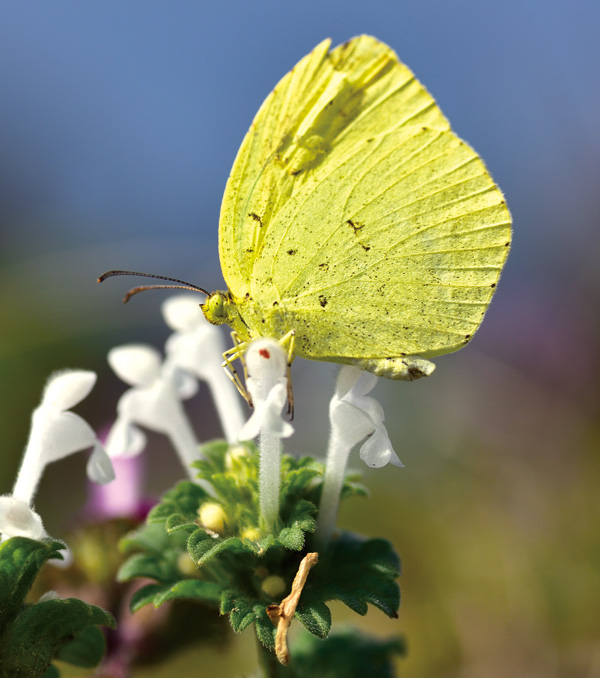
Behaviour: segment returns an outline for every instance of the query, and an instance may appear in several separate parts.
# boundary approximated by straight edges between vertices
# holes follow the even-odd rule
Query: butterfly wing
[[[462,347],[478,328],[494,292],[510,244],[510,217],[502,195],[476,153],[449,131],[410,127],[367,139],[357,137],[354,151],[337,162],[326,162],[294,197],[290,198],[273,223],[270,237],[255,268],[257,280],[273,279],[287,327],[296,329],[298,354],[315,358],[371,358],[419,354],[427,358]]]
[[[238,154],[225,194],[220,229],[220,247],[224,276],[235,298],[249,294],[254,313],[250,328],[260,335],[262,321],[277,337],[290,329],[296,330],[296,352],[306,357],[341,361],[420,354],[427,357],[456,350],[469,340],[483,318],[507,255],[510,238],[510,217],[502,195],[477,155],[453,133],[433,99],[386,45],[362,35],[328,53],[324,42],[287,74],[263,104]]]
[[[324,41],[298,63],[278,84],[260,108],[239,150],[226,187],[222,205],[219,232],[219,251],[224,278],[234,298],[242,299],[254,285],[257,300],[261,299],[261,292],[272,283],[265,279],[253,280],[253,270],[272,232],[275,219],[288,202],[324,164],[327,168],[353,149],[356,139],[364,139],[407,125],[420,125],[440,129],[449,129],[448,123],[431,97],[389,47],[369,36],[359,36],[329,52],[330,40]]]

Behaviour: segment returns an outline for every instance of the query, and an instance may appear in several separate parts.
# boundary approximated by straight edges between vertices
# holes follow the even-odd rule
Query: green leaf
[[[283,528],[277,536],[277,541],[286,548],[295,551],[299,551],[303,548],[305,539],[304,536],[304,532],[298,528]]]
[[[74,636],[79,633],[86,627],[93,625],[104,625],[114,628],[116,620],[107,612],[76,598],[48,600],[24,607],[12,622],[6,626],[0,638],[0,656],[2,660],[2,675],[13,678],[37,678],[46,672],[53,658],[62,646],[72,641]]]
[[[227,589],[222,592],[220,610],[221,614],[229,614],[230,622],[233,630],[237,633],[241,632],[251,624],[255,619],[255,615],[252,600],[242,595],[238,591]]]
[[[53,665],[50,665],[43,675],[42,678],[60,678],[60,673],[58,669]]]
[[[163,525],[155,524],[146,524],[122,537],[119,543],[120,549],[124,552],[128,552],[136,549],[156,554],[161,554],[171,543]]]
[[[41,541],[37,541],[22,537],[13,537],[0,545],[0,627],[10,621],[20,609],[26,596],[29,591],[43,564],[50,558],[62,558],[61,550],[67,547],[61,542],[49,539]]]
[[[148,523],[157,523],[166,521],[172,515],[176,513],[181,514],[187,522],[193,523],[197,518],[197,512],[201,503],[212,497],[199,485],[190,481],[182,481],[169,491],[161,498],[160,503],[153,508],[148,517]]]
[[[225,455],[229,449],[230,445],[223,439],[217,439],[203,444],[200,448],[200,452],[206,459],[192,463],[192,466],[199,469],[205,469],[210,475],[224,471],[224,461]]]
[[[308,631],[319,638],[326,638],[330,630],[332,621],[330,609],[324,602],[315,602],[311,604],[300,604],[296,610],[295,615]]]
[[[181,598],[201,600],[205,602],[219,603],[221,599],[222,587],[216,583],[192,579],[186,579],[177,583],[157,594],[154,599],[154,605],[157,607],[166,601]]]
[[[380,572],[385,575],[395,577],[399,576],[401,572],[401,565],[400,560],[388,541],[384,539],[370,539],[361,546],[360,553],[361,559],[368,560],[372,568]]]
[[[381,539],[366,540],[352,533],[343,532],[331,545],[315,575],[310,589],[305,592],[304,604],[335,599],[339,600],[356,612],[362,615],[367,613],[367,603],[373,604],[390,617],[395,618],[400,604],[400,590],[396,580],[400,572],[400,561],[392,546],[388,541]]]
[[[353,496],[364,497],[368,497],[369,493],[367,489],[363,484],[359,482],[361,477],[360,473],[348,473],[345,478],[340,496],[341,501]]]
[[[238,598],[241,605],[244,598],[234,589],[228,588],[224,588],[221,594],[220,613],[223,614],[227,614],[231,612],[238,604]]]
[[[313,532],[316,528],[316,523],[315,516],[317,512],[317,508],[313,503],[306,500],[299,500],[296,504],[289,520],[288,524],[301,529],[306,532]]]
[[[295,495],[302,492],[311,481],[316,477],[323,474],[318,468],[310,467],[305,467],[296,469],[295,469],[286,474],[284,479],[284,483],[282,491],[284,495]]]
[[[148,604],[154,604],[155,597],[165,590],[169,588],[169,585],[157,584],[149,584],[135,591],[131,597],[129,604],[129,608],[132,613],[137,611]]]
[[[171,534],[175,532],[184,530],[191,534],[199,526],[194,522],[190,522],[181,514],[176,513],[171,515],[167,518],[165,526],[167,533]]]
[[[247,550],[242,541],[242,540],[236,537],[229,537],[231,538],[220,540],[214,540],[214,545],[203,553],[196,561],[198,565],[202,565],[218,555],[225,553],[230,555],[234,555]],[[190,555],[194,558],[194,555],[190,551]]]
[[[326,640],[320,640],[306,633],[299,634],[291,647],[291,656],[296,678],[365,678],[392,678],[396,675],[394,667],[394,656],[405,655],[405,646],[401,639],[390,639],[382,640],[362,634],[355,630],[349,629],[344,631],[333,633]]]
[[[258,542],[261,553],[265,553],[271,548],[279,545],[279,543],[272,534],[268,534]]]
[[[216,473],[211,478],[211,482],[219,499],[225,504],[239,504],[244,498],[243,494],[247,494],[246,489],[241,489],[236,478],[229,474],[223,473]]]
[[[220,541],[220,539],[215,539],[207,532],[202,528],[196,528],[198,529],[189,536],[186,544],[188,553],[194,562],[198,563],[205,553],[211,549],[216,541]]]
[[[104,655],[106,648],[105,636],[97,626],[87,626],[75,634],[75,637],[58,651],[55,658],[79,667],[92,668],[98,665]]]
[[[356,593],[350,590],[337,588],[336,597],[339,600],[356,613],[362,616],[366,615],[368,611],[368,607],[364,591],[357,591]]]
[[[131,580],[140,577],[145,577],[157,580],[159,582],[167,582],[172,581],[174,574],[172,568],[159,560],[154,555],[138,554],[134,554],[123,563],[117,574],[117,581],[122,582]]]
[[[255,605],[253,610],[254,614],[255,626],[256,633],[259,640],[264,646],[273,651],[275,647],[275,641],[276,629],[272,622],[266,613],[266,606]]]

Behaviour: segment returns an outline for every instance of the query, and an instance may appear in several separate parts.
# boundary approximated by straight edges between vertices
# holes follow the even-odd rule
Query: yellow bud
[[[225,469],[230,472],[235,470],[245,458],[249,456],[249,450],[243,445],[240,444],[230,447],[225,456]]]
[[[200,523],[207,529],[219,534],[223,534],[227,520],[227,516],[223,508],[220,504],[213,502],[209,502],[202,505],[199,510],[199,515]]]
[[[255,542],[259,541],[262,536],[261,531],[255,527],[245,529],[241,534],[241,537]]]
[[[177,565],[180,572],[185,575],[191,576],[197,573],[197,566],[187,552],[180,555],[177,561]]]
[[[269,575],[262,581],[261,588],[264,593],[271,598],[276,599],[282,596],[286,589],[286,584],[282,577],[275,575]]]

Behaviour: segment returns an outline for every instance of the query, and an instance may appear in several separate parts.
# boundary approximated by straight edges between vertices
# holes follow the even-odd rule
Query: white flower
[[[372,397],[367,395],[374,387],[378,378],[371,373],[361,372],[357,367],[343,366],[339,373],[335,392],[330,404],[329,412],[331,426],[323,488],[320,503],[317,522],[316,539],[321,546],[325,546],[330,540],[334,532],[335,526],[348,457],[353,447],[366,438],[360,449],[360,456],[367,465],[378,468],[390,463],[403,466],[393,449],[384,424],[384,414],[381,405]]]
[[[345,367],[340,370],[335,393],[330,403],[330,422],[335,434],[346,447],[351,448],[369,435],[360,450],[361,459],[368,465],[375,469],[390,463],[397,466],[404,466],[393,449],[384,424],[384,412],[379,402],[367,394],[374,388],[378,378],[370,373],[362,372],[356,367]]]
[[[145,445],[145,435],[137,426],[141,426],[168,435],[187,470],[191,474],[190,464],[200,458],[197,441],[186,415],[181,401],[194,395],[197,389],[197,381],[188,374],[162,362],[160,354],[152,347],[137,344],[114,348],[109,352],[108,361],[117,375],[132,387],[121,396],[117,407],[118,417],[107,438],[107,447],[110,457],[130,456],[140,453]]]
[[[236,441],[244,420],[239,398],[235,388],[222,367],[224,346],[222,331],[207,321],[199,309],[197,296],[187,295],[179,295],[168,299],[163,304],[162,309],[165,322],[175,331],[167,341],[165,347],[167,357],[166,364],[175,369],[183,370],[208,384],[216,406],[227,441],[231,443]]]
[[[223,370],[220,366],[223,360],[224,344],[222,334],[218,328],[207,321],[200,310],[196,296],[188,295],[179,295],[167,299],[162,306],[163,317],[166,323],[174,332],[169,338],[165,346],[165,351],[171,362],[204,380],[209,380],[215,372],[221,374]]]
[[[279,342],[273,339],[263,338],[251,341],[246,350],[245,358],[248,375],[246,385],[252,399],[254,411],[242,429],[239,436],[240,440],[249,440],[259,435],[259,499],[261,519],[261,527],[267,531],[272,530],[278,518],[281,471],[282,438],[292,435],[294,430],[290,423],[284,420],[281,414],[287,398],[287,364],[285,354]]]
[[[96,374],[92,372],[71,370],[57,373],[49,379],[40,404],[33,413],[29,440],[13,492],[14,496],[30,504],[46,464],[67,456],[75,452],[92,447],[93,463],[89,465],[95,480],[110,482],[114,477],[110,463],[105,457],[105,452],[94,431],[84,419],[68,410],[86,397],[94,386],[96,379]]]
[[[258,436],[261,431],[266,432],[278,438],[290,437],[294,431],[293,426],[281,416],[287,399],[287,392],[286,359],[284,351],[276,340],[267,338],[261,338],[250,343],[245,354],[248,375],[246,386],[252,399],[254,410],[250,418],[244,425],[239,435],[239,440],[249,440]]]
[[[95,384],[96,376],[93,372],[72,370],[54,374],[49,380],[44,391],[40,405],[34,410],[29,438],[20,469],[11,495],[0,497],[0,531],[6,536],[28,536],[36,540],[46,535],[40,516],[31,508],[36,490],[46,465],[81,450],[94,448],[88,464],[88,475],[92,481],[103,483],[109,482],[115,477],[111,462],[93,430],[84,419],[68,410],[86,397]]]
[[[43,526],[42,520],[38,513],[33,510],[27,502],[10,495],[2,495],[0,498],[0,530],[5,537],[26,537],[36,540],[40,540],[48,536]]]

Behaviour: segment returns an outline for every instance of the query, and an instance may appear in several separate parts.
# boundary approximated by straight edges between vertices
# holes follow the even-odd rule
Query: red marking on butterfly
[[[260,349],[259,352],[260,355],[266,359],[268,359],[270,358],[270,354],[268,350],[266,349]]]

